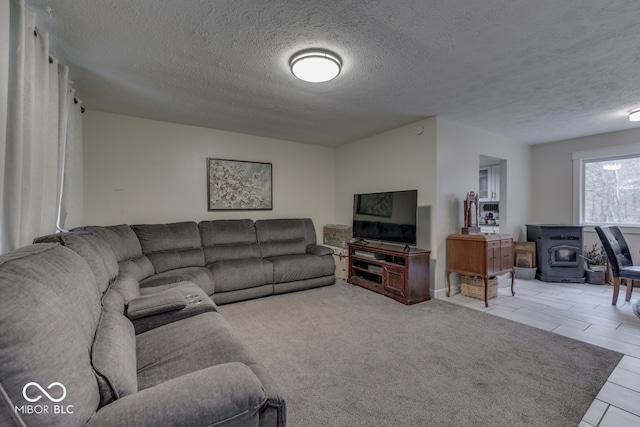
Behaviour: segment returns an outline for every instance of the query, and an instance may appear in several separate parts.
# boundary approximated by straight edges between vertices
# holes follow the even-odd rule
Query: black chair
[[[634,280],[640,280],[640,266],[634,266],[628,246],[622,233],[617,226],[597,226],[595,229],[601,241],[606,253],[611,268],[614,284],[614,288],[612,304],[616,306],[621,279],[624,279],[627,287],[626,296],[625,300],[629,302],[633,290]]]

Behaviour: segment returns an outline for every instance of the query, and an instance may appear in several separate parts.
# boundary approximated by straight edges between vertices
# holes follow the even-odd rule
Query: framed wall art
[[[272,187],[272,163],[266,163],[223,159],[207,158],[208,211],[247,210],[273,210]]]

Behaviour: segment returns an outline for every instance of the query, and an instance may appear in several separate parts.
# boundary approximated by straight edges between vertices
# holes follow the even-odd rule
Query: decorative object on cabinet
[[[393,245],[377,244],[363,244],[349,243],[349,274],[348,283],[360,286],[394,299],[399,302],[408,305],[430,300],[430,251],[412,248],[408,251]]]
[[[511,272],[511,292],[515,297],[514,284],[515,272],[513,266],[513,240],[511,236],[506,234],[485,235],[477,234],[452,234],[447,237],[447,290],[446,295],[450,296],[451,291],[450,274],[456,272],[463,276],[480,276],[484,282],[484,295],[485,307],[488,307],[489,278]]]
[[[323,227],[323,244],[347,249],[347,245],[352,239],[352,225],[336,224],[328,224]]]
[[[480,228],[478,225],[478,196],[474,191],[470,191],[467,195],[464,204],[464,226],[461,231],[462,234],[480,233]]]
[[[207,158],[207,167],[208,211],[247,210],[273,210],[272,195],[272,163],[266,163]]]

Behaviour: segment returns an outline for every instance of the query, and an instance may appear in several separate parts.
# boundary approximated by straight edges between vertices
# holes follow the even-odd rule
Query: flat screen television
[[[416,245],[417,241],[416,233],[417,223],[417,190],[407,190],[376,193],[358,194],[354,195],[352,229],[354,238],[399,243],[407,245]]]

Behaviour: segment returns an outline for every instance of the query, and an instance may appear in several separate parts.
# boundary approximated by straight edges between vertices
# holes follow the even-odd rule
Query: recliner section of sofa
[[[125,273],[119,274],[115,255],[100,237],[87,232],[71,232],[38,237],[34,243],[57,243],[67,247],[82,257],[92,270],[101,296],[102,305],[127,316],[133,323],[134,329],[137,334],[174,321],[190,317],[209,311],[217,311],[216,305],[202,289],[191,281],[174,282],[153,288],[141,289],[136,279]]]
[[[173,282],[192,281],[202,288],[209,295],[214,295],[214,281],[210,270],[205,267],[204,256],[198,226],[195,222],[179,222],[181,223],[138,225],[131,225],[132,229],[138,237],[143,253],[153,265],[155,274],[140,281],[140,287],[151,287]]]
[[[315,227],[310,219],[276,219],[274,220],[259,220],[255,222],[257,239],[259,243],[262,256],[273,265],[274,294],[307,289],[334,283],[334,271],[335,267],[332,249],[316,244]]]
[[[203,221],[199,223],[199,227],[206,265],[212,273],[215,286],[215,292],[212,297],[216,303],[220,304],[266,296],[273,294],[273,265],[262,257],[259,243],[256,238],[255,224],[253,220],[243,219],[241,220],[225,220]]]
[[[0,420],[11,420],[17,425],[111,426],[124,425],[154,426],[159,425],[285,425],[285,403],[273,380],[258,360],[215,309],[215,304],[192,282],[171,283],[155,288],[156,292],[141,296],[135,278],[126,274],[114,276],[118,263],[116,256],[99,236],[86,233],[62,233],[37,239],[48,243],[39,243],[0,257],[0,363],[2,369]],[[170,318],[139,331],[126,315],[132,302],[147,298],[170,307],[160,307],[160,313],[151,305],[149,318],[183,311],[188,303],[172,307],[173,301],[196,289],[210,302],[209,310],[192,312],[187,316]],[[32,398],[43,394],[40,390],[49,391],[53,397],[36,403]]]
[[[335,280],[334,273],[334,262],[331,249],[316,244],[316,234],[312,219],[274,219],[253,221],[249,219],[174,223],[85,227],[84,230],[103,238],[115,253],[121,272],[134,277],[139,281],[141,294],[167,284],[188,281],[195,283],[218,304],[224,304],[249,299],[333,284]],[[123,248],[118,247],[118,239],[122,239]]]
[[[38,238],[34,245],[0,257],[0,322],[3,326],[0,336],[0,365],[3,371],[0,386],[0,418],[16,425],[114,426],[121,425],[234,425],[285,426],[287,405],[270,375],[217,311],[216,302],[225,303],[332,284],[334,267],[331,249],[316,244],[315,230],[310,219],[279,220],[223,220],[166,224],[95,226]],[[64,402],[72,412],[56,413],[48,400],[47,412],[35,409],[26,391],[30,385],[41,390],[64,386]]]

